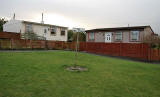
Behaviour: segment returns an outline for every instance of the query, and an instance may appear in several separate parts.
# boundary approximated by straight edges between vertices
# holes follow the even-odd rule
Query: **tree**
[[[81,43],[81,41],[86,41],[86,33],[85,32],[73,32],[72,30],[68,30],[68,41],[71,41],[69,42],[73,41],[77,41],[77,37],[78,33],[79,33],[79,39],[78,39]]]
[[[0,32],[4,31],[3,30],[3,24],[4,24],[8,21],[4,18],[0,18]]]
[[[77,39],[78,34],[79,34],[78,40],[80,41],[78,42],[82,42],[86,41],[86,33],[84,32],[78,32],[76,33],[74,33],[73,36],[73,41],[76,41]]]
[[[74,34],[72,30],[68,30],[68,41],[72,41],[73,39],[73,34]]]
[[[145,37],[144,38],[143,42],[146,43],[148,43],[149,44],[151,48],[158,48],[159,50],[160,46],[160,36],[156,35],[150,35],[152,36],[149,35]]]
[[[36,40],[46,40],[46,38],[42,36],[38,36],[36,33],[32,32],[24,32],[26,33],[22,33],[21,36],[23,39]]]

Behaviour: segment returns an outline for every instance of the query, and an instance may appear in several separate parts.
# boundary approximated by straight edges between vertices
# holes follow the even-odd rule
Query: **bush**
[[[150,48],[153,48],[160,49],[160,36],[154,35],[150,36],[146,36],[144,39],[144,43],[148,43],[150,46]]]

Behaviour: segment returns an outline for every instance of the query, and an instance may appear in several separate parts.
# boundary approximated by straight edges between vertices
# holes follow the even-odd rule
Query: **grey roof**
[[[134,26],[130,27],[123,27],[109,28],[100,28],[96,29],[86,30],[86,32],[91,32],[95,31],[93,32],[104,31],[111,31],[124,30],[133,30],[142,29],[142,30],[147,27],[150,27],[152,31],[153,31],[151,27],[149,26]]]

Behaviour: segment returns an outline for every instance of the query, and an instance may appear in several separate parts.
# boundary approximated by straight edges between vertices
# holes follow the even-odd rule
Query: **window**
[[[65,29],[63,27],[61,30],[61,36],[65,36]]]
[[[131,37],[131,41],[138,41],[139,39],[139,31],[131,31],[130,36]]]
[[[44,29],[44,33],[46,34],[47,33],[47,29]]]
[[[122,32],[116,32],[115,35],[115,40],[118,41],[122,41]]]
[[[32,24],[26,24],[26,32],[33,32]]]
[[[95,33],[91,32],[89,34],[89,40],[94,40],[94,34]]]
[[[56,35],[56,28],[55,27],[51,27],[51,35]]]

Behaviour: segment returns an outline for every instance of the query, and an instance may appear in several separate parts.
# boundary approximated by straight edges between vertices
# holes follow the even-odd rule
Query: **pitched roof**
[[[99,31],[111,31],[124,30],[133,30],[142,29],[142,30],[147,27],[150,27],[152,31],[153,31],[151,27],[149,26],[134,26],[130,27],[123,27],[109,28],[100,28],[96,29],[86,30],[86,32],[89,32],[96,31],[94,32]]]
[[[24,20],[21,22],[25,23],[28,23],[33,24],[45,26],[52,26],[64,28],[69,28],[67,27],[61,26],[49,24],[37,23],[37,22],[25,21]]]

